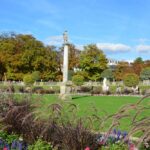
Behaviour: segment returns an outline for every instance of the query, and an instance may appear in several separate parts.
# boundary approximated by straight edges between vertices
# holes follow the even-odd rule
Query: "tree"
[[[25,84],[25,85],[29,85],[29,86],[33,84],[35,81],[32,75],[33,74],[28,74],[24,76],[23,80]]]
[[[32,76],[34,80],[35,81],[39,81],[40,79],[40,72],[38,71],[34,71],[32,74]]]
[[[69,70],[74,70],[74,68],[78,68],[79,66],[79,59],[80,51],[77,49],[76,48],[73,44],[69,44]]]
[[[40,41],[39,41],[31,35],[15,34],[4,34],[0,35],[0,64],[3,64],[3,69],[0,73],[0,74],[4,76],[4,72],[5,72],[8,80],[23,80],[23,75],[31,73],[35,71],[39,71],[41,76],[43,80],[55,80],[58,72],[58,64],[56,56],[56,52],[53,48],[52,46],[46,46]]]
[[[6,71],[5,64],[4,66],[3,61],[2,63],[0,59],[0,80],[2,80],[4,75]]]
[[[84,83],[84,77],[81,75],[75,75],[72,77],[72,81],[75,85],[80,86]]]
[[[123,80],[124,75],[128,73],[134,73],[134,71],[132,67],[130,66],[128,62],[122,62],[124,61],[118,63],[114,72],[115,79],[118,81]]]
[[[134,73],[136,73],[139,77],[140,75],[140,73],[143,67],[144,63],[144,62],[141,57],[137,57],[134,61],[132,65],[132,67],[134,71]]]
[[[107,69],[105,70],[101,73],[101,77],[104,78],[108,78],[106,79],[113,80],[114,79],[114,75],[111,69]]]
[[[85,46],[83,51],[81,52],[80,59],[80,66],[81,70],[87,73],[88,75],[88,79],[91,80],[95,80],[95,81],[99,79],[100,79],[101,72],[107,68],[107,61],[106,57],[103,52],[103,51],[99,49],[96,45],[92,44]]]
[[[143,59],[141,57],[137,57],[134,61],[134,63],[138,63],[142,64],[143,63]]]
[[[150,67],[150,60],[146,60],[145,62],[144,60],[144,67]]]
[[[125,85],[126,86],[130,87],[134,87],[138,85],[139,83],[139,78],[136,74],[132,73],[128,73],[130,74],[126,74],[123,79],[123,81]]]
[[[147,67],[143,69],[140,74],[140,78],[143,80],[150,80],[150,67]]]

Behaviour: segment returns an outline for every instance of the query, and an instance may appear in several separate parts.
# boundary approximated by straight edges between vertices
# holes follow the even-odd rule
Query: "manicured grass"
[[[71,101],[70,102],[75,104],[77,105],[78,113],[79,116],[85,116],[92,115],[93,113],[92,108],[96,108],[98,111],[98,115],[103,116],[107,113],[108,114],[113,114],[117,112],[123,105],[136,103],[140,98],[140,97],[122,96],[73,96]],[[55,95],[44,95],[39,97],[41,97],[41,99],[42,106],[40,109],[44,110],[46,107],[52,103],[59,103],[58,97]],[[123,130],[128,130],[130,125],[130,119],[128,118],[124,118],[126,119],[121,120],[121,125],[118,127]],[[140,116],[140,118],[142,118],[150,115],[150,110],[146,110],[146,111],[141,113]],[[150,101],[150,98],[146,98],[141,104],[145,106],[147,106],[149,101]],[[111,120],[109,120],[106,125],[106,129],[111,123]],[[134,111],[130,113],[132,114],[136,113]],[[62,102],[61,99],[60,102]]]

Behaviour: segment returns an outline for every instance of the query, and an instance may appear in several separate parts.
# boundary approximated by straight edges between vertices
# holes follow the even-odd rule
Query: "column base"
[[[59,98],[63,100],[71,100],[72,99],[70,93],[69,95],[70,91],[70,87],[66,85],[61,85],[60,88],[60,93]]]

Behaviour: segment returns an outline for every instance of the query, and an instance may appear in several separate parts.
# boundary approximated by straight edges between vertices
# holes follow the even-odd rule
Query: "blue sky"
[[[83,46],[87,44],[94,43],[100,48],[104,50],[105,54],[110,58],[121,60],[133,60],[137,57],[141,57],[144,59],[150,59],[150,0],[54,0],[1,0],[0,7],[0,32],[14,31],[18,33],[22,33],[31,34],[46,44],[51,44],[58,45],[62,44],[62,33],[68,29],[70,42],[76,45],[77,47],[82,49]]]

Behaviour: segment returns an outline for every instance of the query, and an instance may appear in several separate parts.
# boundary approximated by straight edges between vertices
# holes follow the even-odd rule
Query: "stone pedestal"
[[[61,85],[60,88],[60,93],[59,98],[63,100],[70,100],[71,99],[70,90],[71,89],[70,86],[69,86],[65,84],[63,85]]]

